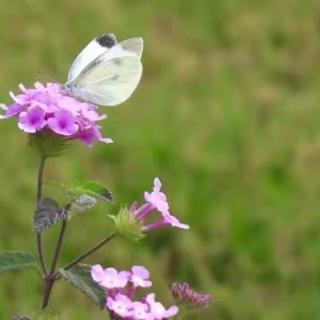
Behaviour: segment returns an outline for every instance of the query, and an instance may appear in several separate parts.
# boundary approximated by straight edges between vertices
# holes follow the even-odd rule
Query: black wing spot
[[[114,35],[112,34],[104,34],[97,37],[96,36],[96,40],[101,46],[109,48],[113,47],[117,42],[117,41]]]

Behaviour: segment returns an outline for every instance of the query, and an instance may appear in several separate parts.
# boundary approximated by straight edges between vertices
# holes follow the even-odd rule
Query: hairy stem
[[[40,199],[42,195],[42,189],[44,173],[44,167],[46,159],[46,158],[42,156],[40,162],[38,173],[37,186],[37,204]]]
[[[42,306],[42,310],[46,308],[48,305],[51,292],[53,285],[55,281],[55,279],[50,278],[52,277],[47,277],[45,280],[45,287],[43,301]]]
[[[55,274],[56,267],[57,263],[60,253],[66,228],[67,227],[68,217],[65,217],[62,222],[61,228],[59,236],[54,254],[51,265],[50,271],[48,275],[46,276],[45,281],[45,288],[43,300],[42,309],[46,308],[48,305],[53,286],[55,281],[56,281]]]
[[[53,275],[55,272],[56,265],[58,260],[61,249],[62,244],[66,228],[68,220],[67,216],[66,218],[63,219],[59,236],[53,259],[52,262],[49,275]]]
[[[44,174],[44,167],[46,158],[45,157],[41,157],[38,173],[37,186],[37,192],[36,205],[38,205],[38,203],[42,196],[42,190]],[[41,233],[37,233],[36,238],[37,236],[37,240],[38,254],[42,270],[45,277],[47,277],[47,270],[44,261],[43,249],[42,242],[42,238]]]

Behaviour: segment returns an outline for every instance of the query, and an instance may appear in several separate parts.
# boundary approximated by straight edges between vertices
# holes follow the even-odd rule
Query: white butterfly
[[[71,66],[68,77],[68,81],[65,85],[67,89],[72,95],[92,103],[105,106],[115,106],[123,102],[128,99],[136,88],[140,80],[142,73],[141,57],[143,49],[143,38],[131,38],[118,43],[113,34],[105,34],[95,38],[85,47],[77,57]]]

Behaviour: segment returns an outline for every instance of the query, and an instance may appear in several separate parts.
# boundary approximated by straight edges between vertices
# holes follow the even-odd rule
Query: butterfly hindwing
[[[143,39],[140,37],[136,37],[138,38],[131,38],[123,41],[118,44],[118,45],[122,47],[124,51],[130,52],[136,54],[139,59],[141,59],[142,54],[143,50]]]
[[[85,71],[80,73],[72,90],[75,95],[87,101],[100,105],[114,106],[120,104],[130,97],[137,86],[140,80],[142,72],[142,65],[139,59],[135,55],[115,57],[110,59],[108,55],[104,56],[102,55],[93,67],[88,66]]]

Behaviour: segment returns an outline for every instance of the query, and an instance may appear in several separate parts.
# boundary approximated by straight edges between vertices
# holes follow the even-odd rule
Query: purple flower
[[[132,303],[132,317],[133,319],[144,320],[154,320],[154,316],[153,315],[150,311],[149,305],[148,304],[137,301]]]
[[[92,267],[91,271],[91,275],[94,281],[98,283],[101,286],[107,289],[122,288],[123,288],[127,285],[129,278],[128,272],[124,271],[119,272],[114,268],[106,268],[104,271],[103,269],[100,265],[96,265]]]
[[[133,266],[131,270],[131,273],[130,280],[136,288],[137,287],[143,287],[145,288],[150,287],[152,286],[152,282],[148,280],[150,278],[150,274],[148,270],[145,268],[141,266]]]
[[[203,293],[199,293],[192,289],[188,283],[184,282],[182,283],[173,283],[171,286],[171,291],[172,295],[178,304],[179,303],[183,304],[190,308],[200,308],[207,307],[211,301],[213,299],[212,298],[211,294]]]
[[[175,216],[171,215],[169,210],[169,206],[166,195],[160,191],[162,186],[159,178],[154,178],[154,187],[151,193],[145,191],[145,197],[146,203],[139,207],[138,208],[137,203],[133,203],[130,209],[131,214],[134,219],[138,221],[143,225],[142,230],[145,231],[149,231],[166,225],[170,225],[173,227],[184,229],[189,229],[189,225],[181,223]],[[155,211],[159,212],[161,215],[161,220],[147,225],[144,225],[146,219]]]
[[[104,270],[101,265],[95,265],[91,267],[91,276],[94,281],[100,284],[104,278],[105,276],[105,274]]]
[[[28,133],[33,133],[38,132],[43,128],[46,126],[45,114],[46,114],[44,109],[42,107],[38,106],[32,106],[26,111],[24,111],[19,114],[19,118],[18,127],[22,130]]]
[[[96,127],[91,127],[86,129],[80,130],[78,134],[76,136],[77,138],[85,143],[89,146],[92,146],[95,142],[100,141],[101,141],[108,144],[111,143],[113,143],[113,140],[109,138],[103,138],[101,134],[101,127],[99,126],[94,126]]]
[[[156,294],[152,293],[148,295],[147,294],[146,301],[150,308],[150,310],[155,320],[159,320],[166,319],[170,317],[174,316],[179,312],[179,308],[176,306],[171,306],[170,308],[166,309],[165,308],[160,302],[156,302],[155,299],[155,295]]]
[[[72,113],[66,110],[62,109],[54,113],[52,118],[48,119],[48,125],[51,130],[58,134],[66,136],[71,136],[75,134],[79,127],[76,123],[75,119],[72,114]]]
[[[159,178],[156,177],[154,180],[154,185],[153,190],[151,193],[145,192],[144,196],[145,200],[149,203],[156,209],[160,212],[164,214],[166,214],[169,210],[169,206],[168,204],[166,195],[162,192],[160,190],[162,186],[161,182],[160,182]]]
[[[14,117],[18,118],[18,127],[25,132],[33,134],[49,129],[57,135],[61,135],[70,139],[77,139],[85,143],[90,146],[99,141],[106,143],[113,143],[112,139],[103,137],[101,133],[101,127],[96,123],[106,118],[105,114],[99,115],[97,111],[97,106],[90,103],[81,102],[69,95],[62,85],[54,83],[49,83],[45,85],[39,83],[35,83],[34,88],[26,88],[21,84],[19,87],[22,93],[15,95],[10,91],[10,96],[15,102],[8,106],[0,104],[0,108],[5,111],[4,115],[0,115],[0,119],[8,119]]]
[[[6,110],[5,115],[1,115],[0,118],[1,119],[6,119],[19,115],[23,110],[24,112],[24,107],[19,104],[15,103],[8,108],[4,104],[0,105],[1,109]]]
[[[115,313],[117,315],[123,318],[126,318],[132,315],[132,301],[125,295],[119,293],[114,296],[116,297],[108,297],[107,300],[107,308],[111,311]]]

